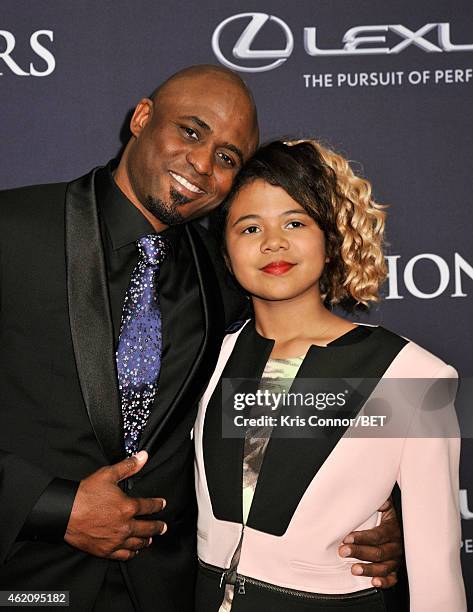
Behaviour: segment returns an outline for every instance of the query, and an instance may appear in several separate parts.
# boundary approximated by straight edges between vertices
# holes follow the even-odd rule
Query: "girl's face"
[[[231,204],[227,220],[226,233],[227,264],[242,287],[255,298],[274,301],[279,300],[289,300],[315,291],[319,295],[319,281],[326,262],[324,234],[316,223],[301,206],[281,188],[258,179],[243,187],[237,194]]]

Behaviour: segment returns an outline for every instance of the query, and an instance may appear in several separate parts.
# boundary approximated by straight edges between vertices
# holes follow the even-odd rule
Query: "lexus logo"
[[[221,22],[214,32],[212,39],[212,47],[215,54],[219,61],[228,68],[245,72],[264,72],[278,67],[284,63],[291,54],[293,50],[294,44],[293,34],[285,22],[275,16],[262,13],[242,13],[230,17]],[[242,60],[274,60],[267,64],[260,66],[255,66],[236,64],[225,57],[222,52],[220,46],[220,37],[223,29],[230,23],[236,20],[244,19],[250,17],[252,18],[240,36],[233,48],[233,57]],[[284,49],[274,50],[255,50],[250,48],[255,38],[267,21],[272,21],[280,26],[284,34],[286,41],[286,45]]]
[[[264,72],[281,66],[292,53],[294,46],[294,38],[291,30],[287,24],[276,16],[263,13],[241,13],[227,18],[218,25],[212,37],[212,48],[219,61],[228,68],[244,72]],[[413,46],[427,53],[444,53],[473,51],[473,44],[456,44],[451,41],[450,23],[443,22],[439,23],[427,23],[415,31],[401,24],[362,25],[349,28],[342,37],[340,47],[328,49],[319,47],[317,37],[317,27],[303,27],[303,46],[307,55],[313,57],[396,55]],[[276,49],[257,50],[250,48],[258,34],[267,22],[275,22],[284,33],[286,44],[285,49]],[[238,60],[250,60],[237,63],[228,59],[222,52],[220,41],[222,30],[233,21],[251,18],[233,48],[232,55]],[[272,60],[260,66],[252,65],[252,60]],[[388,44],[388,35],[396,37],[395,43]]]

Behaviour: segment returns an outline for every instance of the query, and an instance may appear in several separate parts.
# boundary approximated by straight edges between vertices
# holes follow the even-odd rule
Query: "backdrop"
[[[219,63],[240,71],[255,94],[264,140],[279,136],[316,136],[357,162],[355,167],[373,182],[377,201],[389,204],[388,251],[389,276],[383,303],[369,314],[369,322],[380,323],[416,341],[454,365],[464,378],[461,390],[462,411],[470,408],[466,390],[473,371],[471,305],[473,287],[472,202],[473,5],[470,1],[344,0],[207,0],[179,2],[172,0],[103,0],[99,2],[84,0],[2,0],[0,15],[0,188],[71,179],[116,155],[127,135],[126,120],[137,101],[173,72],[189,64]],[[470,599],[473,604],[473,444],[469,438],[463,443],[461,507],[463,522],[463,567]],[[425,545],[429,554],[435,554],[435,533]]]

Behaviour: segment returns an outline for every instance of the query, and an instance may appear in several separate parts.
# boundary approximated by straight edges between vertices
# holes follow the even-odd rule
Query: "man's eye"
[[[287,229],[288,228],[292,228],[305,227],[305,224],[300,221],[292,221],[286,224]]]
[[[260,230],[260,228],[256,226],[250,226],[246,228],[245,228],[242,233],[247,234],[251,234],[258,233]]]
[[[230,167],[234,167],[235,165],[235,163],[233,159],[225,153],[221,152],[217,153],[224,163]]]
[[[188,137],[193,139],[198,140],[198,135],[196,131],[192,128],[185,126],[181,126],[181,130],[182,128]]]

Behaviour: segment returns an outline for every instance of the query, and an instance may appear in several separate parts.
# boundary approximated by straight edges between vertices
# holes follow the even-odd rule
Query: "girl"
[[[275,142],[261,148],[242,170],[222,210],[224,255],[228,268],[251,300],[255,317],[225,337],[216,370],[202,399],[195,428],[197,497],[199,502],[198,551],[200,565],[196,597],[196,612],[279,612],[326,611],[375,612],[387,610],[389,595],[371,587],[370,578],[355,576],[350,571],[352,561],[340,557],[337,549],[346,533],[375,526],[378,518],[377,510],[397,482],[402,489],[403,523],[412,612],[464,612],[466,608],[460,563],[460,529],[458,499],[459,440],[452,400],[454,391],[445,383],[440,394],[435,384],[456,378],[455,370],[415,344],[383,328],[357,325],[331,312],[336,303],[348,310],[365,307],[379,298],[378,290],[386,275],[382,246],[385,212],[372,200],[369,182],[355,176],[346,160],[313,141]],[[288,397],[288,391],[308,390],[307,383],[325,400],[326,415],[350,417],[323,421],[333,424],[309,438],[297,428],[305,419],[313,424],[320,420],[320,406],[305,409],[303,418],[280,403],[258,409],[255,397]],[[356,416],[374,416],[383,406],[388,428],[379,435],[356,433]],[[248,404],[236,413],[235,398]]]

